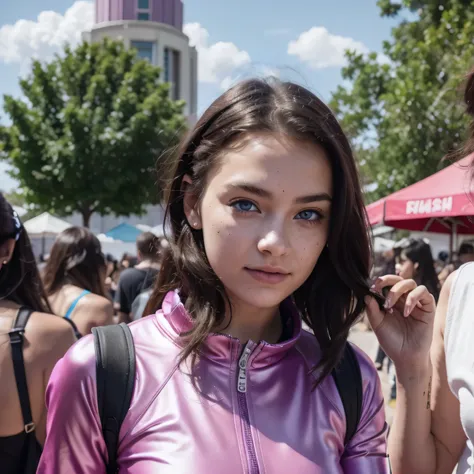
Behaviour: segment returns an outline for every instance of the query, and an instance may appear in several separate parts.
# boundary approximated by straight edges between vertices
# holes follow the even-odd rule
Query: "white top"
[[[456,473],[461,474],[474,473],[473,445],[474,437],[474,263],[469,263],[459,268],[451,290],[445,328],[445,348],[448,382],[452,392],[458,399],[460,403],[460,415],[463,428],[468,438],[466,448],[460,461]]]

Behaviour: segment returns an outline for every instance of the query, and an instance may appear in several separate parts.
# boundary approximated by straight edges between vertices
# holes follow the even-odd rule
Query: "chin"
[[[257,288],[247,288],[246,290],[238,289],[241,291],[233,291],[230,288],[228,293],[233,295],[232,299],[234,299],[244,305],[256,308],[269,309],[278,307],[286,298],[293,293],[274,288],[265,288],[259,287]]]

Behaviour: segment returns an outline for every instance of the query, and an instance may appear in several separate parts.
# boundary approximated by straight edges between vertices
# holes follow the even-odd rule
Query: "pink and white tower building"
[[[181,0],[96,0],[95,24],[90,32],[85,32],[83,36],[87,41],[99,41],[105,37],[122,39],[128,47],[133,47],[137,49],[140,56],[161,67],[163,80],[171,84],[170,94],[172,99],[186,101],[185,112],[191,122],[195,121],[197,109],[197,53],[194,47],[189,46],[189,39],[183,32],[183,4]]]

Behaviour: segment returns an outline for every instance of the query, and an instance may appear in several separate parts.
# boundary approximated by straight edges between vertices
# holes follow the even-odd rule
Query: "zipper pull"
[[[246,372],[248,360],[251,353],[251,350],[247,343],[241,356],[239,360],[239,371],[237,384],[237,388],[240,393],[245,393],[247,386],[247,381]]]

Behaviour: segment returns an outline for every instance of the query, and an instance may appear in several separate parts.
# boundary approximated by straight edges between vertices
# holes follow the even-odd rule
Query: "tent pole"
[[[42,237],[42,255],[44,258],[45,254],[45,235],[43,232]]]
[[[453,225],[453,243],[454,251],[457,251],[458,247],[458,238],[457,227],[458,225],[457,220],[454,220]]]
[[[449,245],[450,261],[452,264],[453,260],[453,231],[451,228],[451,231],[449,235]]]

